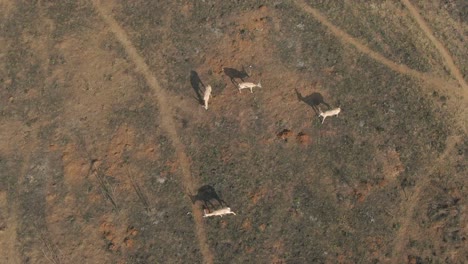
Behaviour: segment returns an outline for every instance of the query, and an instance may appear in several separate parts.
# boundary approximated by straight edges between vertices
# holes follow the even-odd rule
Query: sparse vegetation
[[[227,1],[137,1],[87,1],[8,1],[0,3],[0,203],[0,263],[444,263],[463,263],[466,238],[466,182],[468,144],[466,125],[467,92],[465,88],[468,50],[462,39],[466,24],[461,1],[410,1],[454,60],[452,66],[403,3],[388,1]],[[209,184],[237,215],[204,218],[187,194]],[[213,90],[208,111],[203,110],[192,83],[210,84]],[[341,107],[341,113],[321,124],[316,107]],[[262,82],[263,88],[241,94],[231,76],[242,82]],[[453,75],[458,68],[464,80]]]

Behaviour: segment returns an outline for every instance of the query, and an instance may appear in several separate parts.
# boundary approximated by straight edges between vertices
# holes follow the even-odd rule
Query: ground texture
[[[466,263],[467,214],[468,106],[467,66],[468,4],[460,0],[342,1],[191,1],[187,0],[169,1],[25,1],[1,0],[0,11],[0,263]],[[202,203],[190,199],[202,185],[211,185],[236,214],[220,218],[202,218]],[[243,69],[251,75],[243,80],[263,84],[261,88],[239,92],[223,68]],[[208,112],[201,106],[199,94],[208,83],[214,88]],[[328,117],[322,125],[317,115],[319,109],[342,107],[338,117]]]

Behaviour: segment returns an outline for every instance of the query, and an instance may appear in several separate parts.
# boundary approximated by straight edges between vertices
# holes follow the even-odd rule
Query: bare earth
[[[0,0],[0,263],[467,263],[466,241],[468,229],[466,180],[468,161],[468,45],[468,4],[461,0],[341,1],[164,1],[26,1]],[[204,185],[211,185],[237,215],[203,218],[201,204],[188,198]],[[226,67],[239,70],[244,66],[251,75],[243,80],[262,84],[262,88],[239,91],[222,69]],[[202,107],[195,91],[193,76],[214,89],[208,112]],[[314,102],[323,98],[322,109],[341,107],[341,113],[320,123]]]

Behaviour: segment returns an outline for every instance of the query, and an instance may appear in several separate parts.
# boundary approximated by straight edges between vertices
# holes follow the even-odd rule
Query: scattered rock
[[[241,226],[241,229],[246,231],[250,231],[252,228],[252,224],[251,220],[247,218],[247,219],[244,220]]]
[[[263,223],[259,225],[258,229],[262,232],[264,232],[267,226],[265,226],[267,225]]]
[[[303,132],[301,132],[297,134],[296,138],[298,143],[302,144],[303,145],[308,145],[312,142],[310,136]]]
[[[225,229],[226,227],[227,229],[228,222],[224,220],[221,220],[220,223],[221,228]]]
[[[286,143],[288,140],[288,138],[293,136],[293,132],[292,131],[288,129],[285,129],[283,130],[279,133],[277,135],[278,138],[285,141]]]
[[[418,264],[423,263],[422,260],[422,258],[418,256],[416,256],[408,255],[408,262],[406,263],[411,264]]]

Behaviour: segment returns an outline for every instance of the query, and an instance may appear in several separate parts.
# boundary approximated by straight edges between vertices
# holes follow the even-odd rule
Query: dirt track
[[[137,71],[143,75],[148,84],[152,89],[153,94],[161,110],[159,117],[161,121],[161,125],[167,134],[175,148],[177,159],[180,164],[180,167],[183,178],[181,180],[184,190],[187,190],[191,193],[195,193],[196,189],[199,185],[198,181],[194,179],[191,173],[189,160],[185,152],[185,148],[179,138],[173,119],[174,113],[170,103],[177,99],[172,96],[168,96],[164,90],[160,86],[158,82],[147,66],[144,60],[138,53],[134,46],[129,40],[125,32],[111,16],[106,8],[97,2],[94,2],[96,9],[102,17],[105,22],[109,25],[110,29],[117,37],[122,44],[125,50],[135,64]],[[203,259],[205,263],[213,263],[213,256],[207,243],[206,234],[201,210],[194,205],[192,208],[192,212],[195,222],[195,226],[200,248],[203,255]]]
[[[416,1],[356,3],[298,1],[271,3],[220,3],[183,1],[161,5],[144,1],[121,2],[117,1],[39,3],[0,2],[2,24],[0,38],[0,114],[0,247],[4,263],[194,263],[427,263],[435,262],[462,263],[467,257],[462,248],[466,239],[466,175],[468,89],[466,83],[466,47],[460,42],[467,27],[459,1],[420,3]],[[209,183],[238,215],[220,218],[203,219],[200,204],[192,204],[187,195]],[[253,65],[249,82],[262,81],[263,89],[240,93],[221,69]],[[314,93],[329,105],[343,107],[343,113],[320,124],[311,102]],[[196,98],[194,77],[214,88],[209,111],[203,109]]]
[[[433,33],[424,20],[420,15],[418,10],[413,6],[409,0],[403,0],[402,2],[410,12],[421,28],[430,40],[435,46],[441,55],[453,76],[459,83],[462,89],[468,90],[468,87],[465,81],[463,76],[457,66],[455,65],[451,56],[447,50],[440,41],[435,38]]]

